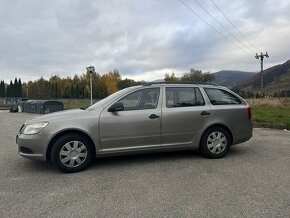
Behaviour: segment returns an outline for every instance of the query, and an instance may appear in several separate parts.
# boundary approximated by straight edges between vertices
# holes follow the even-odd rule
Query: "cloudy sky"
[[[166,71],[180,75],[192,68],[215,72],[219,70],[230,69],[249,71],[259,71],[259,61],[254,58],[255,52],[269,52],[270,58],[265,60],[265,68],[290,60],[290,0],[235,0],[171,0],[52,0],[0,0],[0,80],[4,79],[7,82],[15,77],[20,78],[24,81],[37,79],[41,76],[48,78],[52,75],[58,74],[63,77],[81,74],[85,71],[86,66],[93,65],[98,73],[102,74],[117,68],[123,77],[148,81],[163,78]],[[248,41],[240,35],[215,6],[213,2],[222,10]],[[215,22],[198,4],[199,2],[216,20]],[[194,12],[204,19],[208,24],[201,20]],[[185,3],[189,8],[183,5],[181,1]],[[222,33],[223,37],[216,32]]]

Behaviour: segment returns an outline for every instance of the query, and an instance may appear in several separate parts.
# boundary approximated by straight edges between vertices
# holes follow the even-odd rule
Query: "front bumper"
[[[20,155],[26,158],[32,159],[45,161],[46,159],[46,154],[48,143],[50,139],[51,135],[39,134],[30,135],[18,134],[16,137],[16,144],[18,144],[18,148],[19,152]]]

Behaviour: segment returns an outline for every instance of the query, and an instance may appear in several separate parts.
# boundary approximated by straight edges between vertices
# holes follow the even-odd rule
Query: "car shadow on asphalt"
[[[246,146],[242,144],[238,144],[240,145],[236,145],[232,147],[231,147],[228,153],[224,158],[229,158],[234,157],[232,158],[241,157],[247,156],[245,157],[253,156],[253,154],[257,154],[254,150],[252,146],[250,147]]]
[[[142,165],[149,163],[171,162],[176,161],[196,159],[197,160],[203,158],[198,152],[197,150],[189,150],[185,151],[174,151],[162,152],[154,153],[136,154],[124,155],[120,156],[104,157],[97,157],[94,162],[92,168],[97,167],[95,168],[102,167],[113,167],[122,165],[126,166],[127,165],[137,164]]]
[[[136,154],[119,156],[107,157],[100,157],[96,158],[94,162],[90,168],[92,169],[97,168],[105,168],[110,167],[121,166],[125,166],[134,164],[143,165],[153,163],[167,163],[177,161],[191,161],[197,163],[211,160],[205,157],[204,157],[196,150],[185,150],[183,151],[178,151],[162,152],[156,153]],[[233,146],[227,155],[220,159],[234,159],[242,157],[248,157],[253,155],[253,152],[247,148],[243,146]]]
[[[56,172],[55,168],[54,167],[50,161],[42,161],[34,160],[24,159],[21,164],[21,168],[23,168],[23,170],[35,173],[51,173]]]
[[[208,159],[204,157],[196,150],[186,150],[182,151],[173,151],[153,153],[137,154],[124,155],[120,156],[102,157],[98,157],[95,159],[89,169],[108,168],[123,167],[129,166],[133,164],[143,166],[141,165],[153,164],[168,163],[184,161],[190,161],[198,163],[202,161],[208,161]],[[36,173],[47,173],[58,174],[60,171],[56,170],[50,161],[40,161],[24,159],[18,167],[25,171]],[[253,155],[253,152],[245,147],[237,146],[233,146],[228,153],[223,159],[237,158],[239,157]]]

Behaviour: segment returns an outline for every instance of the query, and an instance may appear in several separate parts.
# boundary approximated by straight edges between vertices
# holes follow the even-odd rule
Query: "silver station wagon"
[[[248,103],[239,96],[225,87],[208,84],[185,84],[152,83],[144,85],[131,87],[119,91],[98,102],[85,110],[78,109],[54,113],[37,117],[26,121],[22,126],[16,138],[20,155],[26,158],[51,161],[55,167],[64,172],[77,172],[86,168],[97,156],[105,156],[160,151],[191,149],[198,149],[203,156],[210,158],[221,158],[229,151],[230,146],[247,141],[252,137],[251,108]]]

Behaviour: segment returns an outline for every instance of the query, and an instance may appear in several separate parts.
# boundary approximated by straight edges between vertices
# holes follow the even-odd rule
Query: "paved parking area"
[[[290,211],[290,132],[266,129],[255,129],[253,138],[248,142],[233,147],[225,158],[216,160],[205,159],[195,151],[176,152],[105,158],[97,159],[92,167],[83,172],[72,174],[62,174],[55,170],[50,163],[27,160],[19,156],[15,142],[15,136],[23,121],[35,115],[22,113],[11,114],[6,111],[0,111],[0,217],[7,217],[289,217]]]

